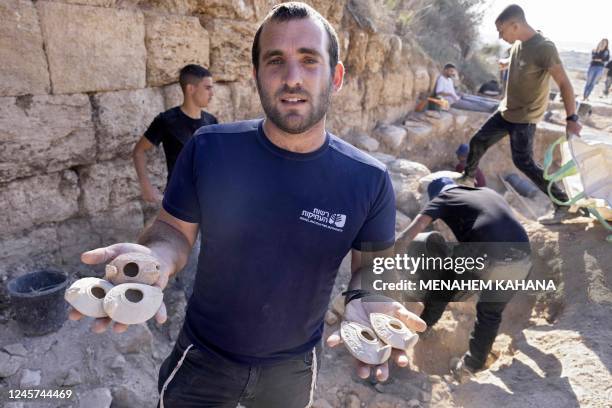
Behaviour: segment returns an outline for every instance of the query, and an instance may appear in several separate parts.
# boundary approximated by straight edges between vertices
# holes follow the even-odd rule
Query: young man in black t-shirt
[[[211,73],[205,68],[191,63],[182,68],[179,75],[179,81],[183,94],[183,103],[156,116],[134,148],[133,153],[133,158],[142,192],[142,196],[145,201],[158,204],[162,202],[162,193],[151,184],[147,170],[146,161],[146,151],[161,143],[165,153],[167,168],[167,179],[169,183],[176,160],[183,147],[196,131],[203,126],[217,124],[218,120],[211,114],[202,110],[207,107],[213,95],[213,82]],[[200,248],[199,241],[194,245],[187,263],[182,272],[177,278],[188,300],[192,294]]]
[[[161,203],[162,193],[151,184],[147,170],[145,152],[155,146],[162,144],[166,159],[168,176],[167,180],[169,181],[176,160],[184,145],[200,127],[218,123],[216,118],[202,109],[207,107],[213,95],[213,82],[211,73],[205,68],[191,63],[180,70],[179,81],[184,97],[182,104],[159,114],[153,121],[135,146],[133,152],[133,158],[144,200],[153,203]]]
[[[431,223],[437,219],[444,221],[454,233],[460,244],[454,251],[454,256],[468,255],[474,258],[486,256],[488,265],[483,269],[466,272],[462,271],[450,271],[444,276],[449,280],[468,280],[472,279],[491,280],[522,280],[526,278],[531,267],[529,238],[525,230],[516,218],[504,198],[491,189],[460,186],[449,178],[440,178],[432,181],[428,188],[429,202],[421,212],[405,230],[400,233],[396,241],[396,249],[407,248],[409,243]],[[474,328],[469,340],[469,350],[460,358],[451,363],[451,368],[456,377],[461,381],[483,368],[498,332],[504,308],[515,292],[508,290],[483,289],[480,293],[477,305],[477,316]],[[449,302],[466,299],[461,291],[436,292],[425,297],[424,309],[420,316],[429,327],[435,324],[440,318]]]

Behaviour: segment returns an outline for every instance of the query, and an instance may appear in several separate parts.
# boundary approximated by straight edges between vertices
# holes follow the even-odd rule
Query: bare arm
[[[423,214],[418,214],[411,223],[405,230],[401,232],[396,240],[396,248],[401,251],[405,252],[406,248],[410,243],[417,235],[425,230],[430,224],[433,220],[430,216]]]
[[[573,87],[562,65],[563,64],[555,64],[549,68],[549,72],[558,86],[560,90],[563,100],[566,113],[566,117],[576,113],[576,105]],[[579,136],[582,126],[576,121],[567,121],[566,128],[567,135],[574,134]]]
[[[150,150],[154,146],[146,137],[142,136],[133,149],[132,156],[142,193],[143,199],[148,202],[158,203],[161,202],[162,197],[160,192],[151,184],[147,169],[146,151]]]
[[[198,224],[190,223],[181,220],[169,214],[162,208],[154,222],[151,226],[142,232],[138,239],[138,243],[149,248],[161,261],[165,263],[167,273],[165,285],[168,279],[185,266],[189,254],[197,236]]]

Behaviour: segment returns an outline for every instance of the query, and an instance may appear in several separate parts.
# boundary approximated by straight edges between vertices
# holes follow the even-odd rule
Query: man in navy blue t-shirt
[[[332,27],[318,12],[303,3],[286,3],[274,7],[256,33],[253,44],[254,74],[266,119],[203,127],[185,146],[176,163],[156,222],[138,239],[141,245],[119,244],[83,254],[86,263],[104,262],[125,251],[137,249],[155,254],[162,263],[162,277],[158,284],[163,288],[169,276],[182,266],[199,229],[202,243],[194,292],[189,302],[184,326],[171,355],[162,363],[159,380],[160,406],[178,407],[195,406],[236,407],[303,407],[312,404],[323,329],[323,319],[340,262],[351,251],[362,254],[361,259],[392,255],[395,236],[395,200],[390,178],[383,164],[325,131],[325,118],[332,95],[341,88],[344,69],[338,58],[338,40]],[[360,290],[360,275],[372,267],[364,261],[360,267],[355,266],[347,295],[346,318],[350,319],[376,312],[388,313],[402,319],[412,330],[424,331],[425,323],[396,302],[361,302],[368,294]],[[375,367],[359,364],[358,375],[368,377],[372,367],[379,381],[388,378],[387,362]],[[405,353],[398,354],[396,361],[402,367],[408,363]],[[336,333],[326,340],[331,347],[341,342]],[[95,330],[104,330],[110,321],[99,322]],[[166,313],[162,308],[156,319],[163,321]],[[114,330],[125,331],[125,326],[115,323]]]

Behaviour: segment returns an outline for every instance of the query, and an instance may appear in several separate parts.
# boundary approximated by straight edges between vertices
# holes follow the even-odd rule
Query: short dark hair
[[[264,26],[271,21],[278,22],[283,22],[300,19],[311,18],[321,22],[328,36],[328,46],[329,62],[332,74],[339,60],[339,44],[336,32],[329,22],[319,13],[313,8],[306,4],[299,2],[289,2],[279,4],[273,7],[269,14],[264,18],[255,35],[252,46],[252,63],[256,72],[258,71],[260,50],[259,39]]]
[[[209,70],[199,65],[195,64],[188,64],[181,69],[179,75],[179,83],[183,91],[188,84],[196,84],[200,82],[203,78],[208,77],[213,77]]]
[[[525,23],[526,19],[525,14],[522,8],[519,5],[513,4],[506,7],[499,15],[495,21],[496,24],[500,23],[504,23],[512,19],[515,19],[521,22]]]
[[[445,63],[444,69],[448,69],[452,68],[456,69],[456,66],[452,63],[447,63],[446,65]]]

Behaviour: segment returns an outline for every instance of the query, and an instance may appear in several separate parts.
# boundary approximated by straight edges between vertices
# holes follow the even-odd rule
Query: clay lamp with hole
[[[383,313],[370,313],[370,321],[373,329],[377,336],[385,343],[391,346],[391,347],[407,351],[415,345],[418,340],[418,335],[407,328],[405,324],[401,320]]]
[[[341,336],[344,343],[351,354],[356,358],[364,363],[376,365],[381,364],[388,360],[391,354],[392,348],[390,345],[386,345],[377,338],[373,330],[368,327],[355,322],[349,322],[343,321],[341,325]]]
[[[106,274],[105,278],[115,285],[132,282],[152,285],[158,280],[160,272],[160,263],[156,258],[147,254],[134,252],[119,255],[115,258],[107,265],[105,270]]]
[[[144,284],[136,283],[124,283],[116,286],[109,291],[104,299],[103,306],[107,314],[115,321],[126,324],[135,324],[142,323],[153,317],[161,305],[163,298],[163,294],[160,288]]]
[[[87,277],[75,281],[66,291],[64,297],[67,302],[79,312],[87,316],[100,318],[108,316],[103,307],[103,301],[106,295],[114,286],[105,280],[93,277]]]

